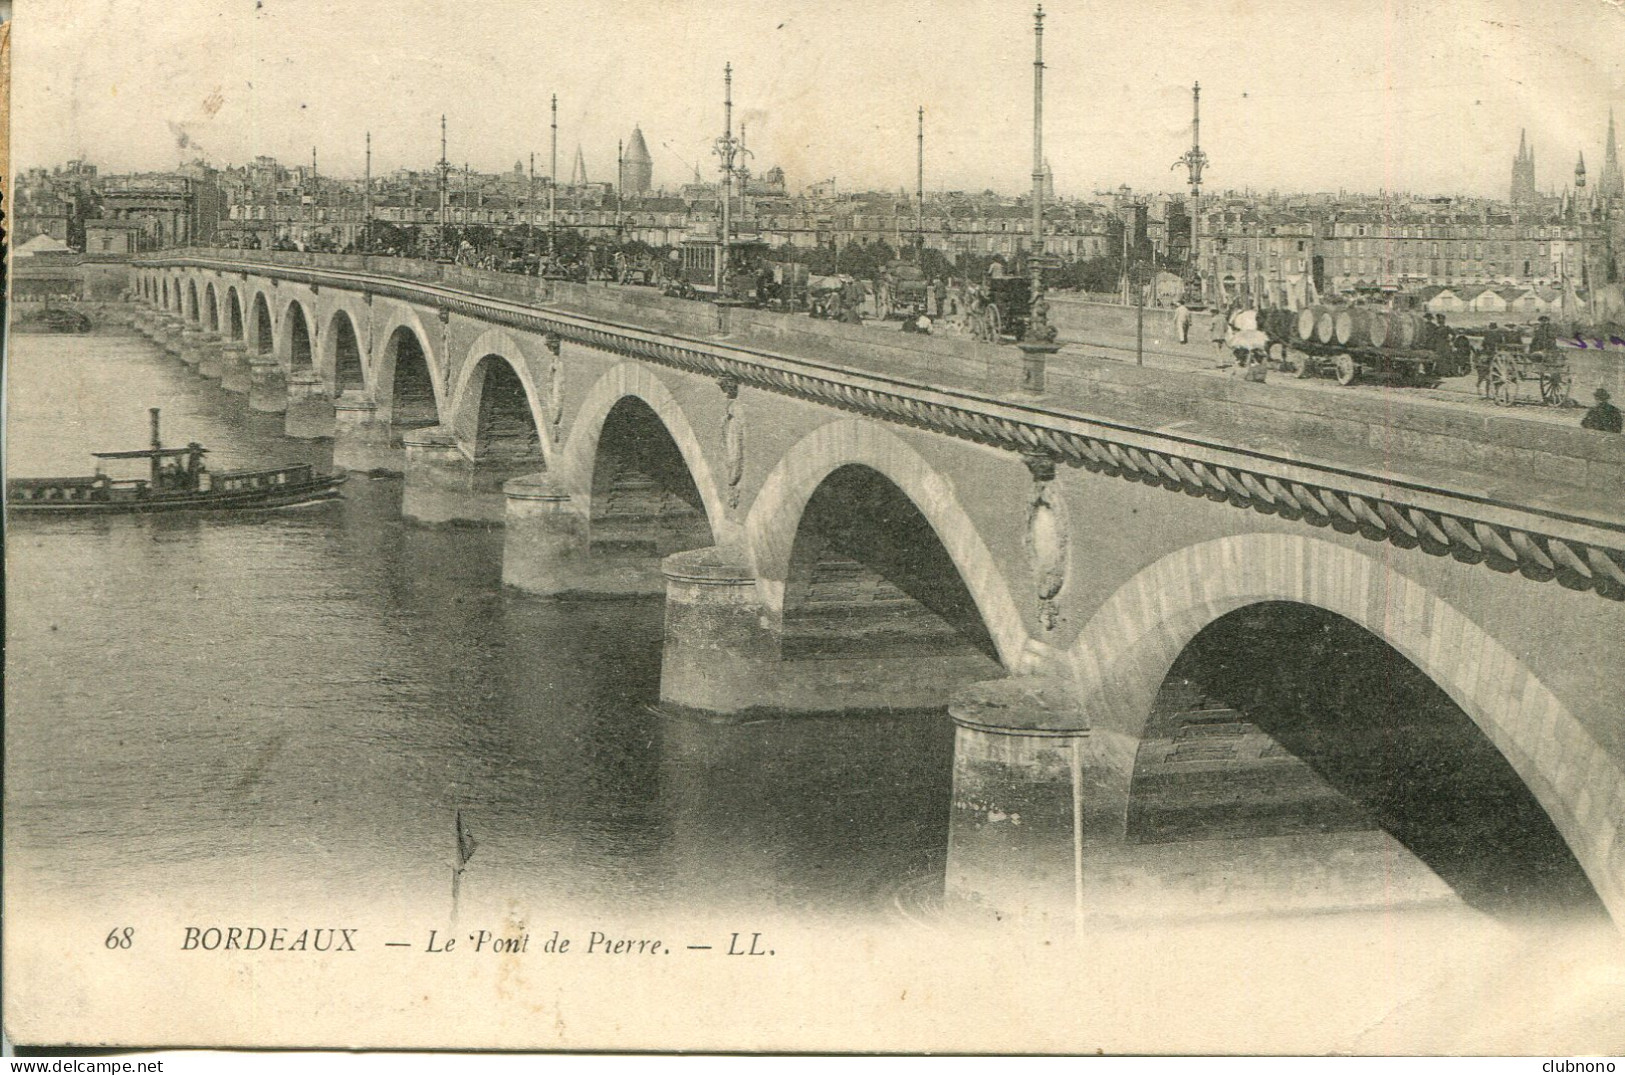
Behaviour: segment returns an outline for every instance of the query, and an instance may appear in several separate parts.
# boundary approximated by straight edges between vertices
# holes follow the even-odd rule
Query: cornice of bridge
[[[1483,492],[1301,457],[1276,454],[1216,439],[1130,426],[1013,398],[1000,398],[891,378],[720,341],[680,337],[564,311],[523,305],[432,283],[365,272],[182,255],[143,260],[154,267],[192,267],[358,290],[562,339],[615,354],[921,429],[1019,453],[1039,477],[1059,463],[1247,509],[1479,565],[1625,601],[1625,521],[1555,508],[1513,503]]]

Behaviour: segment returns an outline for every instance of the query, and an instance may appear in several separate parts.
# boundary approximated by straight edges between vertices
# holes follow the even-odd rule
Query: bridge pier
[[[402,517],[424,525],[458,525],[499,526],[505,522],[507,500],[503,487],[508,480],[536,466],[535,460],[520,462],[472,460],[463,452],[454,433],[444,426],[435,426],[410,431],[401,438],[405,451],[405,478],[402,501]]]
[[[206,349],[206,331],[188,324],[182,328],[179,339],[178,355],[183,363],[196,372]]]
[[[1109,813],[1100,806],[1126,798],[1127,774],[1119,779],[1106,772],[1106,782],[1122,784],[1123,793],[1101,796],[1101,767],[1089,748],[1090,729],[1068,681],[1051,677],[1021,677],[975,684],[957,693],[949,707],[955,730],[952,801],[945,892],[951,903],[1004,917],[1060,921],[1075,919],[1085,913],[1086,849],[1101,842],[1101,830],[1112,831]]]
[[[351,470],[405,472],[405,458],[402,449],[393,445],[389,423],[377,420],[377,405],[360,390],[344,391],[333,403],[334,464]]]
[[[669,584],[662,570],[662,556],[709,542],[709,533],[698,537],[683,517],[675,518],[656,509],[613,513],[594,518],[585,495],[571,495],[544,472],[515,478],[504,485],[505,510],[504,583],[526,592],[546,596],[585,595],[624,597],[665,595]]]
[[[573,503],[571,494],[559,487],[545,471],[512,479],[503,486],[505,501],[505,533],[502,574],[504,584],[534,594],[556,596],[584,590],[589,562],[589,521],[585,512]]]
[[[276,358],[270,355],[256,354],[248,357],[249,381],[248,401],[250,409],[265,413],[282,413],[286,410],[288,397],[287,386],[282,367]]]
[[[313,439],[335,436],[335,406],[320,375],[313,370],[302,370],[287,377],[287,394],[284,431],[287,436],[304,439]]]
[[[914,652],[889,656],[865,653],[865,645],[854,646],[845,653],[805,652],[785,644],[781,615],[763,604],[753,571],[743,553],[727,548],[710,547],[673,554],[661,561],[666,583],[666,610],[661,689],[662,703],[718,718],[738,719],[750,713],[773,714],[922,710],[942,707],[949,686],[988,674],[994,666],[981,652]]]
[[[212,379],[219,379],[222,374],[221,355],[223,343],[217,334],[205,331],[201,336],[197,344],[199,359],[197,371],[201,376]]]
[[[226,340],[221,343],[219,363],[221,386],[226,391],[242,394],[250,390],[250,369],[244,344],[238,340]]]
[[[183,330],[183,324],[179,318],[171,314],[164,314],[160,322],[158,334],[155,340],[165,351],[171,355],[177,356],[181,355],[181,345]]]

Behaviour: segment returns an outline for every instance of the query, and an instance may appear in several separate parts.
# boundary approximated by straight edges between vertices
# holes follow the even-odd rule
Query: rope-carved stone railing
[[[1457,560],[1597,594],[1625,601],[1625,525],[1498,501],[1492,497],[1270,455],[1241,446],[1130,427],[1017,402],[887,378],[724,343],[669,336],[560,311],[529,308],[454,292],[436,285],[345,272],[236,263],[226,271],[252,271],[312,285],[344,285],[530,332],[550,334],[583,346],[1016,452],[1039,465],[1062,463],[1271,515]],[[160,265],[223,269],[217,261],[185,257],[163,259]]]

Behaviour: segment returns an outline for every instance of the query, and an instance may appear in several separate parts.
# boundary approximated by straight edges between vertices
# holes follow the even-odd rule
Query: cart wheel
[[[1497,355],[1492,363],[1489,380],[1491,397],[1496,405],[1510,407],[1517,403],[1519,392],[1519,374],[1511,356]]]
[[[1338,384],[1346,386],[1354,382],[1358,374],[1358,367],[1353,357],[1347,354],[1338,354],[1335,359],[1335,373]]]
[[[1543,403],[1549,406],[1560,407],[1567,406],[1572,391],[1572,376],[1565,370],[1541,374],[1540,381],[1541,394]]]
[[[1305,354],[1299,354],[1295,356],[1296,362],[1296,378],[1301,379],[1308,379],[1315,375],[1316,369],[1316,361],[1312,356]]]

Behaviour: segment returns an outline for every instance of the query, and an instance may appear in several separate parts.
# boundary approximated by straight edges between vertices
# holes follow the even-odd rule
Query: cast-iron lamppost
[[[741,141],[732,135],[731,62],[725,66],[725,131],[715,141],[713,151],[720,157],[723,182],[721,205],[721,222],[714,283],[717,289],[717,298],[719,302],[725,299],[724,288],[727,276],[732,228],[732,216],[731,205],[736,158],[744,151]]]
[[[1056,331],[1047,321],[1048,305],[1044,298],[1043,272],[1048,262],[1044,234],[1044,189],[1045,175],[1042,142],[1043,62],[1042,56],[1043,12],[1040,3],[1035,12],[1034,31],[1035,35],[1032,198],[1033,208],[1030,266],[1031,272],[1031,300],[1027,325],[1020,347],[1025,354],[1023,388],[1041,394],[1045,389],[1044,365],[1046,356],[1060,350],[1055,342]]]

